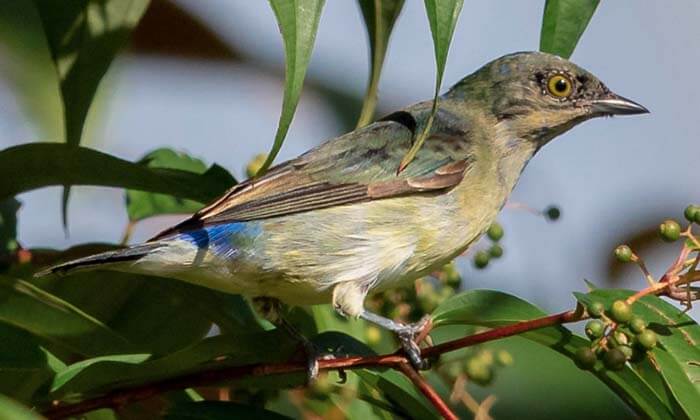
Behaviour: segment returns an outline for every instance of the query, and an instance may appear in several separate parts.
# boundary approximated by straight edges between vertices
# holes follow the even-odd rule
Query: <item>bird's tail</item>
[[[104,252],[65,262],[45,269],[35,274],[35,277],[41,277],[49,275],[65,275],[72,272],[100,268],[109,268],[110,265],[132,261],[136,261],[153,251],[163,246],[163,243],[154,242],[152,243],[146,243],[132,246],[128,248]]]

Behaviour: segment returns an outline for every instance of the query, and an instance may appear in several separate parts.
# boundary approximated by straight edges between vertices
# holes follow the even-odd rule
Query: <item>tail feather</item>
[[[76,271],[87,269],[96,268],[100,266],[116,263],[138,260],[149,253],[163,246],[163,243],[145,243],[127,248],[100,253],[62,263],[48,268],[36,273],[34,277],[41,277],[49,275],[64,275]]]

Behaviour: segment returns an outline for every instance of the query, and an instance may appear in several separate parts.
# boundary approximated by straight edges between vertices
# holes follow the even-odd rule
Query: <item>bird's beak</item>
[[[594,100],[591,103],[591,109],[593,113],[607,115],[626,115],[643,114],[651,112],[647,108],[631,100],[615,94],[611,94],[611,96],[607,98]]]

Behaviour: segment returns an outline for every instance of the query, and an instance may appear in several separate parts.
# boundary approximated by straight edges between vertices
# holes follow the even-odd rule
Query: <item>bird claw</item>
[[[419,343],[422,341],[429,330],[432,323],[430,317],[426,316],[418,322],[413,324],[408,324],[396,331],[397,336],[404,352],[414,368],[421,370],[425,370],[429,369],[431,364],[429,360],[422,358]]]

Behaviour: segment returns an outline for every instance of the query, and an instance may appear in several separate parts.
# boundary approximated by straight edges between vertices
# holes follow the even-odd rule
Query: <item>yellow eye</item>
[[[569,96],[572,92],[573,87],[571,82],[569,78],[561,74],[557,74],[550,77],[547,82],[547,88],[550,94],[558,98],[564,98]]]

